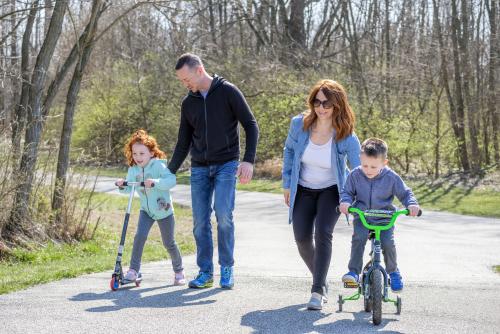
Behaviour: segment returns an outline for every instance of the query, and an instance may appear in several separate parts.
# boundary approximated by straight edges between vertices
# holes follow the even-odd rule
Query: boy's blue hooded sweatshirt
[[[351,171],[347,178],[345,185],[341,193],[341,202],[349,203],[353,206],[361,210],[373,209],[382,210],[396,210],[396,208],[392,203],[395,195],[402,204],[406,207],[410,205],[419,205],[412,191],[404,182],[399,175],[389,168],[385,166],[378,175],[371,179],[364,174],[361,165]]]
[[[129,167],[126,180],[130,182],[143,182],[147,179],[154,179],[154,187],[150,188],[138,187],[135,188],[140,198],[141,206],[141,210],[145,211],[152,219],[159,220],[167,217],[173,213],[172,199],[169,190],[176,185],[176,178],[167,167],[167,161],[155,158],[152,158],[144,168],[136,165]],[[120,193],[130,193],[131,186],[120,188]]]

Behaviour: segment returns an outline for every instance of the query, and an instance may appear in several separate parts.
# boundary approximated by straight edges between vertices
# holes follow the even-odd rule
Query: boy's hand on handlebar
[[[146,179],[144,182],[144,187],[146,188],[150,188],[154,187],[154,180],[150,179]]]
[[[409,212],[409,216],[416,217],[418,214],[420,210],[420,207],[417,205],[409,205],[408,208]]]
[[[125,180],[123,179],[119,179],[115,181],[115,185],[121,188],[122,186],[123,188],[123,184]]]
[[[351,205],[350,203],[342,202],[344,203],[340,203],[339,208],[340,212],[347,215],[348,214],[348,210]]]

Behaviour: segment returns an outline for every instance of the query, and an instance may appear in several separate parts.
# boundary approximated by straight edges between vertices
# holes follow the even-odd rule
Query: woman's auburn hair
[[[314,110],[314,101],[318,92],[321,90],[328,100],[333,103],[332,125],[336,132],[336,140],[338,141],[343,139],[354,132],[355,116],[348,102],[346,91],[342,85],[335,81],[327,79],[324,79],[317,82],[312,88],[307,101],[308,103],[309,110],[304,113],[303,126],[304,131],[308,131],[317,119],[317,116]]]
[[[139,129],[132,134],[128,140],[124,147],[124,153],[126,157],[128,165],[131,166],[137,165],[136,164],[133,158],[132,146],[137,143],[141,144],[147,147],[153,155],[153,157],[162,159],[166,158],[166,154],[160,150],[157,142],[155,138],[151,136],[143,129]]]

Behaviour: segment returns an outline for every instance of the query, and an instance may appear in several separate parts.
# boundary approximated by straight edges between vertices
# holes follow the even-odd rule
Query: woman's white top
[[[326,144],[320,145],[314,144],[310,139],[301,159],[301,167],[299,177],[299,184],[304,187],[312,189],[322,189],[337,184],[336,170],[334,166],[332,169],[332,136]]]

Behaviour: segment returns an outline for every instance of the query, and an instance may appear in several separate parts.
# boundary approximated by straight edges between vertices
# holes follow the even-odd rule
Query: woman
[[[294,235],[300,255],[313,275],[313,283],[307,309],[320,310],[327,299],[327,284],[326,280],[331,258],[333,229],[339,217],[337,210],[339,202],[339,193],[343,186],[348,172],[346,164],[347,159],[351,169],[359,166],[360,143],[354,132],[355,116],[348,102],[345,90],[339,83],[331,80],[321,80],[312,88],[308,98],[308,111],[293,118],[285,144],[282,176],[285,202],[289,207],[289,219],[293,224]]]

